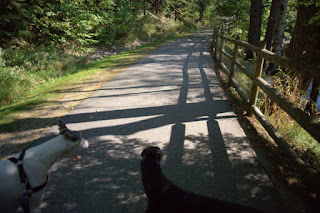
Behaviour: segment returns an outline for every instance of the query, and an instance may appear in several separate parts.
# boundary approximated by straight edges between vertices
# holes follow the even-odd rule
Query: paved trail
[[[211,31],[204,31],[171,43],[157,50],[110,81],[84,101],[65,118],[69,128],[82,131],[84,137],[90,141],[90,149],[79,151],[83,158],[75,163],[66,158],[55,164],[50,171],[50,177],[43,204],[43,212],[145,212],[147,200],[144,194],[141,179],[139,163],[141,150],[149,145],[158,145],[165,155],[162,164],[165,175],[175,183],[183,188],[197,193],[244,204],[272,212],[280,208],[279,196],[262,167],[258,163],[256,155],[249,145],[246,137],[220,86],[212,69],[213,65],[208,49]],[[40,140],[44,140],[58,132],[56,125]]]

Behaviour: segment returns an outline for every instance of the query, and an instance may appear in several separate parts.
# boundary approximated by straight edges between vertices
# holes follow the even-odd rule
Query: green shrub
[[[19,48],[10,48],[0,51],[0,84],[1,88],[0,95],[0,103],[11,103],[28,94],[31,89],[37,87],[47,81],[53,80],[58,77],[76,72],[87,63],[87,57],[75,57],[54,49],[41,47],[37,49],[34,49],[30,47],[21,47]]]
[[[13,67],[10,67],[0,66],[0,88],[1,86],[0,95],[0,103],[10,103],[14,101],[15,99],[19,98],[23,95],[24,91],[24,87],[29,86],[31,85],[31,81],[29,80],[25,74],[25,70],[24,69],[17,66]]]

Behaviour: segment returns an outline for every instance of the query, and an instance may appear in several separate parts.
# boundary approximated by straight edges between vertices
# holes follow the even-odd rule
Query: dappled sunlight
[[[196,36],[175,42],[163,47],[120,74],[85,100],[64,118],[69,128],[82,131],[82,136],[90,142],[89,149],[80,149],[81,160],[74,162],[64,158],[50,169],[50,179],[44,199],[44,212],[80,211],[85,212],[93,211],[124,212],[142,212],[146,209],[147,201],[143,188],[140,171],[141,151],[148,146],[159,146],[164,154],[161,164],[164,173],[171,181],[184,189],[200,194],[252,206],[273,206],[271,194],[273,189],[262,168],[257,163],[256,156],[249,146],[244,134],[211,68],[212,62],[206,49],[207,39],[200,34]],[[46,139],[58,131],[56,125],[50,131]]]
[[[231,117],[236,118],[236,116],[233,111],[228,111],[230,112],[223,112],[217,113],[215,120],[216,119],[224,118]]]
[[[249,205],[256,206],[271,202],[269,192],[271,184],[266,174],[261,172],[262,168],[256,163],[256,156],[247,150],[242,152],[241,147],[233,148],[232,146],[228,147],[232,141],[235,146],[239,141],[246,140],[242,138],[239,139],[228,134],[221,132],[223,141],[215,145],[217,138],[213,140],[205,134],[201,133],[197,135],[190,134],[186,134],[184,140],[181,145],[181,150],[174,150],[170,151],[170,144],[163,149],[164,156],[163,169],[167,177],[180,187],[204,195],[218,197],[221,199],[230,200],[236,199],[239,203],[245,203]],[[187,130],[190,123],[184,124]],[[248,144],[244,148],[249,150]],[[227,180],[228,185],[224,185]],[[224,157],[221,155],[224,151]],[[168,156],[173,154],[176,156]],[[208,131],[214,131],[213,129]],[[173,163],[176,165],[173,167]]]
[[[1,143],[0,144],[0,159],[7,158],[17,153],[34,145],[40,144],[34,141],[35,140],[41,136],[48,128],[41,128],[39,129],[29,130],[25,131],[17,132],[13,135],[14,134],[2,134],[2,136],[0,139]],[[26,138],[28,138],[27,142]]]
[[[72,189],[79,188],[76,186],[81,186],[81,194],[73,195],[68,198],[68,207],[77,209],[77,204],[81,195],[90,199],[83,200],[81,205],[83,211],[88,211],[93,209],[114,209],[115,212],[122,208],[124,212],[130,212],[130,206],[140,203],[139,206],[145,206],[143,198],[145,198],[142,188],[140,173],[138,169],[139,165],[141,146],[144,142],[123,137],[118,138],[125,143],[121,144],[113,141],[102,141],[98,138],[94,139],[89,138],[90,146],[88,150],[83,150],[83,158],[75,163],[71,168],[72,171],[68,172],[73,162],[63,160],[55,165],[51,171],[51,176],[61,179],[65,183],[63,186],[55,184],[55,180],[52,180],[46,195],[53,193],[57,196],[61,193],[72,194]],[[57,211],[64,209],[66,206],[59,206],[59,202],[55,204],[51,202],[51,206],[55,205]],[[83,169],[78,169],[80,164]],[[55,170],[55,167],[60,168]],[[72,184],[69,187],[68,183]]]

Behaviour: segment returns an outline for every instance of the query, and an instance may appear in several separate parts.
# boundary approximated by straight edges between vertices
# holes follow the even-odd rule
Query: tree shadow
[[[174,42],[156,51],[149,57],[137,63],[142,74],[137,76],[136,71],[129,70],[120,74],[107,84],[93,94],[74,110],[63,118],[70,129],[80,130],[84,138],[90,141],[90,146],[88,150],[78,150],[84,156],[80,161],[72,162],[68,159],[64,159],[57,163],[50,169],[49,180],[42,206],[43,212],[144,212],[147,205],[147,200],[143,190],[140,172],[140,153],[146,146],[153,145],[161,147],[165,155],[162,165],[163,171],[168,178],[183,188],[197,193],[261,208],[268,206],[274,213],[277,196],[269,197],[273,191],[264,172],[259,167],[244,138],[239,138],[236,134],[226,133],[222,123],[229,120],[233,123],[236,119],[228,102],[224,98],[212,71],[212,64],[206,51],[207,41],[211,34],[207,32],[206,36],[198,34],[188,38]],[[35,143],[43,143],[58,134],[58,126],[54,126]],[[162,63],[169,65],[163,69],[179,69],[180,74],[173,72],[147,72],[152,67],[160,70]],[[129,107],[123,107],[128,97],[134,100]],[[148,103],[149,95],[158,97]],[[162,139],[169,135],[168,142]],[[160,92],[151,88],[162,88]],[[117,103],[123,98],[122,106]],[[135,107],[142,102],[143,107]],[[153,91],[144,91],[147,87]],[[166,99],[162,102],[164,95]]]
[[[113,141],[103,141],[90,139],[90,148],[78,153],[84,155],[80,162],[71,163],[69,159],[65,159],[57,163],[51,168],[50,175],[50,183],[47,187],[45,197],[43,201],[43,212],[87,212],[91,211],[106,212],[135,212],[146,209],[146,202],[139,170],[140,154],[143,147],[150,143],[133,139],[129,139],[125,136],[116,136],[121,143],[116,143]]]

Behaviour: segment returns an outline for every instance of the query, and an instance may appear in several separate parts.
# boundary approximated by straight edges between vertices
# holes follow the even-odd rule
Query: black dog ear
[[[145,151],[146,153],[145,149],[144,149],[141,154],[142,159],[146,158],[145,157]]]
[[[58,120],[58,125],[60,133],[60,134],[64,134],[67,129],[65,122],[61,119]]]
[[[159,160],[160,161],[162,157],[163,156],[160,148],[158,146],[156,152],[157,160]]]
[[[81,139],[80,133],[75,131],[72,131],[68,130],[65,134],[64,136],[70,141],[75,142]]]

